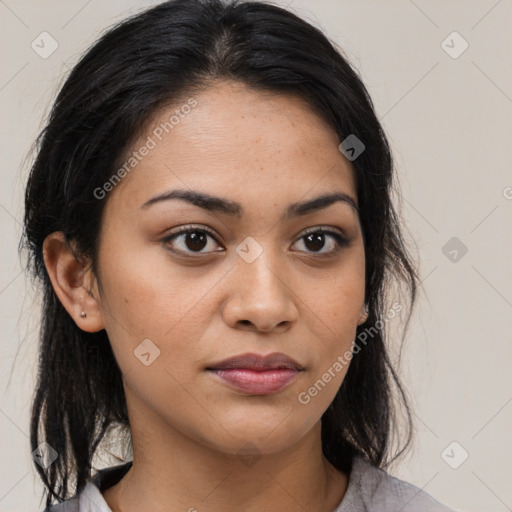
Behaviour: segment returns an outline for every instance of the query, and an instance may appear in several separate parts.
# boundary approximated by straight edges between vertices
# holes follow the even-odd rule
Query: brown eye
[[[186,253],[200,253],[218,252],[219,249],[215,249],[216,239],[210,231],[204,228],[185,228],[168,236],[161,241],[165,244],[172,246],[171,250]],[[210,239],[214,241],[214,245],[210,241]]]
[[[348,244],[348,240],[339,233],[332,231],[321,229],[317,229],[307,233],[300,238],[298,242],[302,241],[307,250],[306,252],[322,254],[332,254],[338,252],[340,248]],[[325,247],[327,249],[322,251]]]

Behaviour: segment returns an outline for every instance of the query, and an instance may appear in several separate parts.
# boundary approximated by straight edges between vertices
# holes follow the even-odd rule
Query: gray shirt
[[[353,461],[346,492],[342,500],[333,512],[454,512],[453,510],[441,504],[424,491],[413,485],[392,476],[386,472],[376,468],[360,457],[356,457]],[[112,512],[101,494],[108,488],[116,484],[126,473],[130,469],[132,461],[119,465],[101,470],[90,479],[80,494],[66,501],[46,508],[43,512]]]

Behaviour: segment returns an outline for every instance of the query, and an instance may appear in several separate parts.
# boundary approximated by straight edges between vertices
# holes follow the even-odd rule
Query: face
[[[197,104],[183,102],[158,112],[125,156],[127,161],[137,152],[137,165],[107,194],[97,260],[98,301],[103,321],[123,377],[130,414],[151,419],[151,426],[178,432],[198,443],[226,453],[236,453],[249,441],[262,453],[275,453],[293,445],[317,424],[342,383],[350,361],[344,356],[351,348],[364,304],[365,260],[353,169],[338,149],[339,137],[307,104],[298,98],[253,91],[240,84],[220,81],[213,87],[193,97]],[[282,368],[262,372],[248,369],[213,371],[223,360],[248,353],[263,356],[279,352],[299,363],[299,369]],[[221,198],[212,202],[170,197],[173,190]],[[333,193],[340,196],[318,208],[290,208]],[[172,130],[161,125],[175,115]]]

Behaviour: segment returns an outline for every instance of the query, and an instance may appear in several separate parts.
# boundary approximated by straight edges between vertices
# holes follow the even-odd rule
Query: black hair
[[[60,230],[81,255],[96,260],[103,209],[108,197],[101,201],[92,193],[112,176],[121,156],[138,135],[145,122],[164,105],[214,85],[217,79],[236,80],[256,90],[298,95],[332,126],[342,141],[353,133],[366,147],[352,163],[355,175],[361,225],[364,235],[366,267],[365,299],[369,314],[367,321],[358,327],[357,336],[381,320],[389,309],[389,290],[397,283],[406,290],[408,325],[416,294],[418,279],[405,243],[392,197],[395,175],[390,148],[366,87],[341,50],[317,28],[286,9],[265,2],[208,0],[172,0],[157,5],[122,21],[104,33],[74,66],[57,96],[45,126],[36,141],[37,154],[30,171],[26,192],[22,246],[29,250],[28,270],[41,281],[43,291],[37,383],[31,410],[31,446],[33,451],[45,440],[60,456],[47,468],[34,464],[44,483],[48,506],[54,498],[61,501],[81,491],[90,477],[92,457],[110,427],[118,424],[129,437],[129,421],[121,375],[105,330],[93,334],[82,331],[60,303],[50,281],[43,259],[43,242],[50,233]],[[335,467],[348,472],[353,456],[360,455],[377,467],[385,467],[391,460],[391,448],[398,422],[396,397],[406,412],[405,441],[396,449],[395,458],[404,453],[412,438],[412,420],[405,392],[392,365],[386,343],[386,329],[375,329],[364,348],[355,354],[335,399],[322,416],[322,443],[324,455]]]

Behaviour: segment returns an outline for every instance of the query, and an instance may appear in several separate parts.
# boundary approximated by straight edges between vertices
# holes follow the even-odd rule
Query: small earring
[[[85,318],[87,315],[83,310],[80,315],[82,317],[80,318]]]

